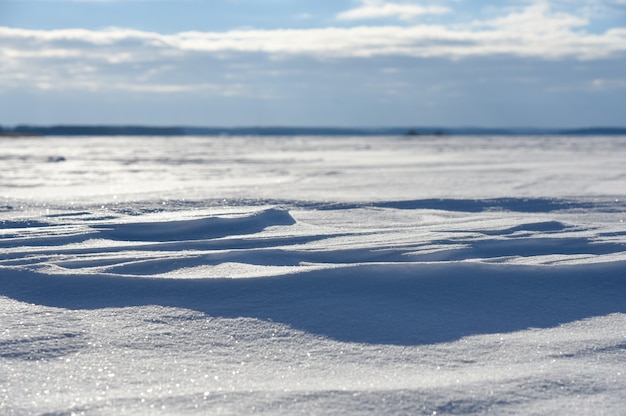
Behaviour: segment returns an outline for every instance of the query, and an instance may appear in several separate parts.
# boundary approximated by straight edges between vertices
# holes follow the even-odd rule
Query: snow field
[[[625,406],[626,284],[625,167],[626,137],[565,138],[561,137],[339,138],[2,138],[0,230],[0,413],[12,415],[58,414],[620,414]]]

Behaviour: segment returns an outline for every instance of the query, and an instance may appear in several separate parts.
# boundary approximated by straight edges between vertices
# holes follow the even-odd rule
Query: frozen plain
[[[9,138],[0,138],[0,413],[9,415],[210,414],[598,414],[619,415],[626,403],[626,137],[155,137]]]

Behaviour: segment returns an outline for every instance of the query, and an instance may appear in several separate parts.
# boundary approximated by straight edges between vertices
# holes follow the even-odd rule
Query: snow
[[[163,137],[1,138],[0,199],[0,413],[10,415],[55,414],[428,414],[621,414],[626,406],[626,224],[626,137],[528,137]]]

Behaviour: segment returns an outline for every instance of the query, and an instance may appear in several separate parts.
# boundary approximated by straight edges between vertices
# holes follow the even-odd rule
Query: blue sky
[[[140,124],[222,126],[279,125],[313,126],[534,126],[539,127],[626,126],[626,0],[483,1],[337,0],[240,0],[114,1],[0,0],[0,124]]]

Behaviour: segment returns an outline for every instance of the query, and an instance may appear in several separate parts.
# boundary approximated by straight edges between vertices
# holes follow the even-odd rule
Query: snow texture
[[[626,137],[158,137],[4,138],[2,143],[0,187],[0,413],[9,415],[210,414],[373,414],[624,414],[626,383]]]

